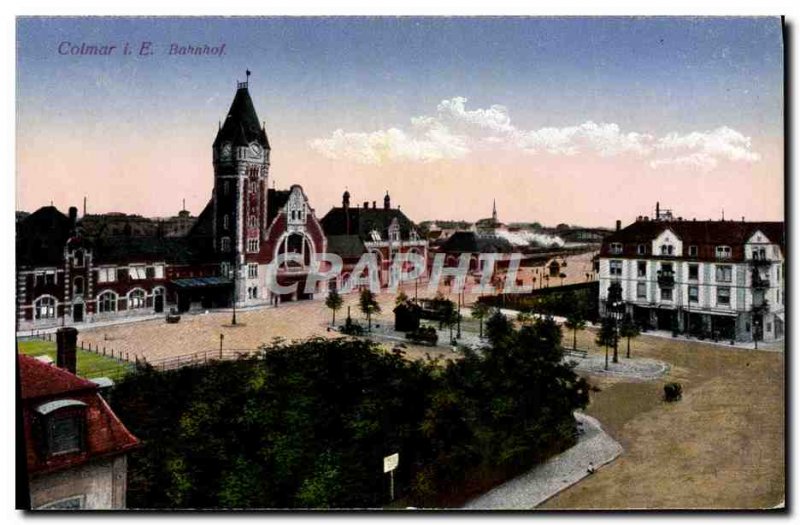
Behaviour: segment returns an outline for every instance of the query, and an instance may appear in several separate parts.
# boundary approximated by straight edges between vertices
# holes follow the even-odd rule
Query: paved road
[[[499,486],[467,503],[463,508],[470,510],[530,510],[589,475],[588,469],[590,461],[596,469],[612,461],[622,453],[623,447],[607,434],[596,419],[576,411],[575,417],[582,425],[582,432],[576,445],[524,474]]]

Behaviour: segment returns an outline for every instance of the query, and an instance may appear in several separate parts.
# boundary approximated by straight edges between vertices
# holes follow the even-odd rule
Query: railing
[[[215,361],[232,360],[258,357],[262,355],[262,351],[258,350],[242,349],[229,349],[225,350],[210,350],[177,356],[173,356],[152,360],[143,359],[138,362],[138,366],[150,366],[159,371],[172,370],[187,366],[200,366]]]
[[[770,286],[770,282],[768,279],[762,278],[759,276],[753,275],[751,284],[752,288],[760,289],[769,288]]]
[[[657,271],[657,280],[659,288],[673,288],[675,284],[674,272],[670,271]]]
[[[748,259],[748,262],[752,265],[756,267],[767,267],[771,265],[772,261],[764,257],[756,257]]]

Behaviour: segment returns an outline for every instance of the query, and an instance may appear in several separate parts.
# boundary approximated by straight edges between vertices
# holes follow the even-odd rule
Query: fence
[[[141,359],[136,364],[140,366],[149,366],[161,371],[172,370],[187,366],[197,366],[206,364],[214,361],[231,360],[258,357],[262,355],[261,350],[229,349],[221,351],[218,349],[198,352],[176,356],[171,356],[159,359],[151,360]]]

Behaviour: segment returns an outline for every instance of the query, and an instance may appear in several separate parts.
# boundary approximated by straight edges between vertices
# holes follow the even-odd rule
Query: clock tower
[[[213,213],[214,250],[225,268],[237,272],[234,277],[238,280],[242,278],[246,264],[257,257],[267,228],[267,209],[268,175],[270,163],[270,147],[264,126],[260,123],[248,90],[249,81],[238,83],[236,93],[224,122],[220,126],[212,147],[214,168]],[[238,302],[242,299],[238,284],[236,295]]]

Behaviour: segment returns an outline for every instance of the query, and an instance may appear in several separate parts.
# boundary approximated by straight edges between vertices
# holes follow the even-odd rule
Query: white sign
[[[384,473],[387,473],[396,469],[398,465],[399,461],[399,452],[389,456],[384,457]]]

